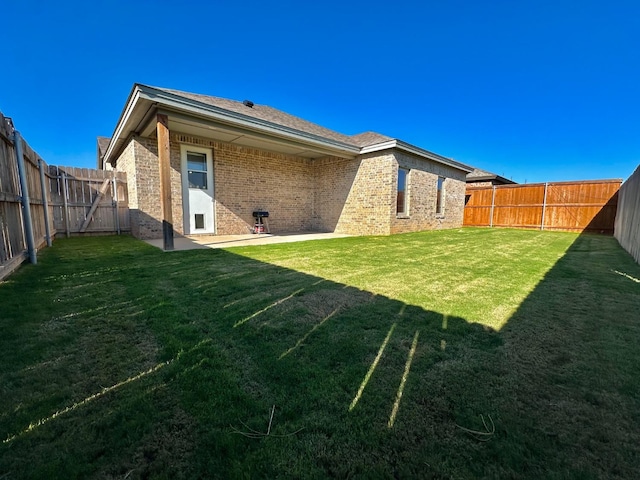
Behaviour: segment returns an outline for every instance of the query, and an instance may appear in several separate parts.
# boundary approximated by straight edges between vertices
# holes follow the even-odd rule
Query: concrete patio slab
[[[304,241],[347,237],[351,235],[331,233],[292,233],[290,234],[256,234],[234,235],[204,235],[176,236],[174,239],[174,251],[210,248],[227,248],[231,247],[261,245],[281,243],[298,242]],[[163,239],[153,239],[144,241],[149,244],[161,249],[163,248]]]

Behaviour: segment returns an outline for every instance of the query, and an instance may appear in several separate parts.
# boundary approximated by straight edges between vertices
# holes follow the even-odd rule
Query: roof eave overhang
[[[496,174],[492,175],[476,176],[466,178],[467,183],[470,183],[486,181],[492,181],[494,180],[502,183],[503,184],[516,184],[518,183],[511,180]]]
[[[304,132],[245,115],[220,108],[151,87],[139,84],[135,84],[131,92],[114,131],[111,141],[104,156],[104,161],[113,163],[121,151],[127,138],[134,133],[139,133],[150,121],[149,111],[160,109],[169,115],[173,112],[178,114],[192,116],[201,120],[227,126],[234,129],[256,134],[262,137],[268,136],[277,141],[290,142],[308,146],[312,149],[317,148],[319,152],[355,158],[360,152],[360,148],[356,146]]]
[[[117,123],[109,144],[103,158],[103,165],[108,162],[114,165],[114,161],[116,157],[116,153],[119,153],[120,148],[125,138],[122,138],[122,134],[125,128],[125,127],[137,101],[139,92],[138,84],[134,84],[126,103]]]
[[[387,141],[361,148],[361,154],[365,154],[390,149],[395,149],[426,159],[449,166],[462,171],[468,173],[474,170],[473,167],[467,165],[445,157],[396,139]]]
[[[497,180],[497,175],[487,175],[483,176],[478,176],[468,177],[467,180],[468,182],[481,181]]]

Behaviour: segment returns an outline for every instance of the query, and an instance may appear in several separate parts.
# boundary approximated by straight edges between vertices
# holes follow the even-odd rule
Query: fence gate
[[[52,217],[55,230],[59,233],[63,232],[68,235],[75,234],[120,232],[130,230],[127,194],[126,174],[122,172],[105,171],[84,168],[49,166],[49,177],[51,197],[50,204],[53,210]]]
[[[37,249],[50,243],[50,239],[56,235],[115,233],[130,231],[126,176],[124,172],[106,171],[82,168],[49,166],[21,137],[15,130],[12,121],[0,112],[0,280],[6,277],[28,257],[35,262]],[[23,158],[21,163],[18,154]]]

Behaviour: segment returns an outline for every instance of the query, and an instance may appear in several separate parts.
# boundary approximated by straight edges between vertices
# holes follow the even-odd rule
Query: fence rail
[[[15,132],[12,122],[0,112],[0,280],[6,277],[26,259],[29,251],[29,227],[33,235],[33,259],[36,250],[47,244],[57,234],[80,234],[117,233],[130,230],[126,177],[126,173],[109,171],[50,166]],[[22,152],[23,168],[20,164],[17,152]],[[21,170],[25,189],[21,186]],[[30,216],[31,222],[26,221]],[[24,202],[28,198],[28,205]]]
[[[614,235],[622,247],[630,253],[639,264],[640,262],[640,165],[636,170],[622,185],[620,189],[618,209],[615,221],[615,231]]]
[[[613,234],[620,185],[622,180],[609,180],[545,183],[521,185],[499,185],[491,187],[468,187],[466,191],[464,214],[464,226],[508,227],[530,229],[576,231],[586,231]]]

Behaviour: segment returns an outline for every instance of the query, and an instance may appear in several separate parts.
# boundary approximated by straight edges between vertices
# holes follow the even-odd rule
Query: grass
[[[636,352],[640,329],[640,268],[612,238],[564,233],[474,229],[227,249],[164,253],[126,236],[60,240],[41,254],[38,266],[26,265],[0,286],[0,478],[367,478],[633,478],[640,469],[640,358]]]

